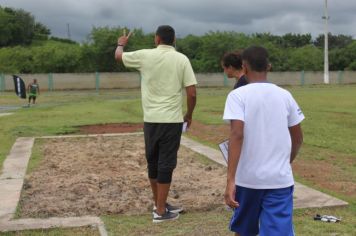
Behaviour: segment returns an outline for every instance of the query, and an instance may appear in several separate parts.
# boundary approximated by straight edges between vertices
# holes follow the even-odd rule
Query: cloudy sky
[[[54,36],[67,38],[67,24],[69,24],[71,38],[80,42],[86,39],[93,26],[118,26],[132,28],[142,28],[146,33],[155,31],[157,26],[163,24],[171,24],[176,30],[177,35],[183,37],[188,34],[201,35],[209,31],[236,31],[245,33],[268,32],[279,35],[287,33],[311,33],[314,38],[324,32],[324,22],[321,18],[324,14],[324,0],[219,0],[215,1],[209,0],[0,0],[0,6],[5,7],[21,8],[33,14],[36,20],[48,26]],[[328,5],[330,18],[329,27],[330,32],[334,34],[343,34],[350,35],[356,38],[356,0],[328,0]]]

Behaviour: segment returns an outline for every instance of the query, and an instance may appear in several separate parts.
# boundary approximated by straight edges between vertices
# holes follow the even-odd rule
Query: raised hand
[[[123,29],[123,36],[119,37],[117,42],[118,44],[118,46],[123,46],[123,47],[127,45],[125,44],[127,44],[130,37],[132,33],[131,30],[128,34],[127,36],[126,33],[126,29]]]

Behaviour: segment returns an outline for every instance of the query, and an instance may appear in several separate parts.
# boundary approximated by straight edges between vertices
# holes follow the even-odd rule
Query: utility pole
[[[327,1],[328,0],[325,0],[324,17],[323,15],[322,19],[325,19],[325,24],[324,41],[324,82],[325,84],[329,84],[329,69],[328,52],[328,21],[330,17],[328,16]]]
[[[67,25],[67,37],[70,41],[71,37],[70,29],[70,25],[68,22]]]

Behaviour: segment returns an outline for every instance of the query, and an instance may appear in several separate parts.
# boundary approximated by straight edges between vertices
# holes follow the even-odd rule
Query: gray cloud
[[[33,0],[29,1],[19,0],[0,0],[0,5],[17,8],[21,8],[32,13],[38,21],[42,22],[50,28],[54,36],[67,37],[67,23],[69,23],[72,38],[78,41],[83,41],[90,32],[93,26],[126,26],[130,28],[141,28],[146,32],[153,32],[159,24],[170,24],[175,28],[179,36],[184,36],[188,34],[195,34],[200,35],[210,31],[235,31],[247,33],[268,32],[273,34],[298,33],[311,33],[314,37],[323,33],[324,23],[321,18],[324,13],[324,0],[300,0],[296,1],[274,0],[221,0],[217,1],[191,0],[170,1],[166,0],[115,0],[79,0],[75,1],[69,0]],[[329,0],[329,13],[330,17],[329,28],[331,33],[352,35],[356,39],[356,13],[356,0]]]

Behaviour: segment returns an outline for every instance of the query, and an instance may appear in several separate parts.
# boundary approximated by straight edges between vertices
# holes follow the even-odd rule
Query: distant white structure
[[[328,21],[330,17],[328,16],[327,1],[328,0],[325,0],[325,3],[324,16],[321,18],[325,19],[325,24],[324,41],[324,82],[325,84],[329,84],[329,69],[328,52]]]

